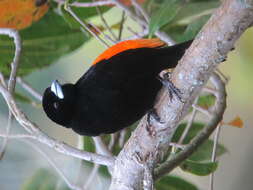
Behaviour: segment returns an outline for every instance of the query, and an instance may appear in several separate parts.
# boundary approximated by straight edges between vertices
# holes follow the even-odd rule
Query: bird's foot
[[[172,100],[174,95],[183,103],[184,101],[182,97],[183,93],[176,87],[170,79],[171,75],[171,72],[169,72],[165,71],[167,72],[162,72],[161,75],[158,75],[158,80],[160,80],[163,85],[168,88],[170,100]]]
[[[156,109],[154,108],[153,108],[149,110],[147,114],[148,114],[147,117],[147,121],[150,126],[152,121],[153,120],[154,120],[161,124],[165,123],[161,120],[161,119],[157,113]]]

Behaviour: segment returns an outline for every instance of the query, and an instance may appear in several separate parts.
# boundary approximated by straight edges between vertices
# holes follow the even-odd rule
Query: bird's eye
[[[54,102],[53,105],[55,109],[58,109],[59,105],[59,103],[58,102]]]

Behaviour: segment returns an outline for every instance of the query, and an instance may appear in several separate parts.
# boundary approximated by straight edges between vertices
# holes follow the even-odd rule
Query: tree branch
[[[74,2],[70,4],[70,6],[77,7],[93,7],[100,6],[111,5],[115,4],[110,0],[103,0],[105,1],[100,1],[92,2],[88,3],[90,2]],[[61,5],[63,5],[65,2],[65,0],[53,0],[56,2],[60,4]]]
[[[42,102],[42,95],[40,93],[30,86],[30,84],[29,84],[20,77],[17,77],[17,81],[19,85],[20,84],[23,88],[24,89],[29,93],[40,102]]]
[[[173,73],[172,78],[173,83],[182,91],[185,102],[181,102],[176,98],[170,102],[169,93],[164,89],[155,107],[159,116],[164,123],[160,123],[153,121],[150,126],[146,120],[146,115],[142,120],[116,159],[115,164],[112,182],[110,190],[114,190],[118,189],[125,190],[142,189],[143,185],[143,177],[144,169],[139,163],[146,165],[151,169],[155,167],[167,152],[173,134],[179,123],[188,112],[194,100],[213,72],[220,62],[222,62],[232,48],[235,42],[248,27],[250,27],[253,21],[253,2],[250,0],[225,0],[219,9],[218,8],[194,41],[181,60]]]
[[[58,166],[56,162],[50,157],[49,156],[49,155],[40,148],[33,143],[29,141],[24,140],[26,143],[30,145],[30,146],[44,157],[52,167],[53,168],[55,169],[58,174],[64,181],[67,185],[67,186],[73,190],[84,190],[84,189],[73,183],[71,181],[64,173],[62,170],[62,168]]]
[[[21,52],[22,48],[22,44],[20,36],[18,31],[14,29],[5,28],[1,28],[0,30],[0,34],[3,34],[8,35],[8,36],[13,38],[14,39],[15,49],[15,53],[13,61],[11,64],[11,71],[8,83],[8,91],[12,94],[13,94],[15,89],[17,72],[20,60]],[[3,142],[0,152],[0,159],[2,159],[4,155],[8,141],[8,134]],[[8,117],[8,121],[6,129],[6,133],[9,134],[9,133],[11,129],[12,120],[13,118],[11,112],[9,111]]]
[[[215,85],[217,90],[219,90],[216,98],[215,111],[211,120],[210,121],[200,133],[192,140],[190,144],[185,146],[185,147],[181,152],[177,154],[172,158],[162,164],[161,165],[160,167],[155,170],[154,175],[155,179],[157,179],[170,172],[176,167],[181,164],[184,160],[188,158],[196,151],[199,146],[203,144],[205,140],[207,140],[212,133],[216,128],[221,121],[222,121],[223,115],[225,111],[226,105],[226,96],[225,85],[222,81],[219,76],[215,74],[214,76],[213,74],[212,80],[215,81]]]
[[[51,137],[48,136],[40,130],[40,128],[34,123],[30,121],[24,113],[20,110],[12,96],[8,90],[0,83],[0,92],[3,96],[10,110],[14,116],[21,126],[23,126],[25,130],[33,136],[32,138],[34,138],[38,141],[48,146],[61,153],[81,159],[108,166],[113,166],[114,164],[114,157],[109,156],[105,156],[98,154],[82,151],[77,149],[62,142],[60,142]],[[5,135],[2,136],[6,136],[6,133]]]

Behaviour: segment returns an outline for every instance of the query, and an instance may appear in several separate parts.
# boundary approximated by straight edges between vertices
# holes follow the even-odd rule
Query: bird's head
[[[68,127],[71,122],[72,118],[73,117],[76,103],[75,102],[76,97],[75,88],[73,84],[66,84],[62,85],[56,80],[52,82],[51,86],[46,89],[43,95],[43,98],[42,102],[43,108],[46,114],[50,119],[58,124],[63,126]]]

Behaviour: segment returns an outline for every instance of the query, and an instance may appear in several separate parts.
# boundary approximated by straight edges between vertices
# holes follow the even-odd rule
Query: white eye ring
[[[59,82],[56,80],[52,82],[51,86],[51,90],[59,99],[63,99],[64,97],[64,96],[61,85],[60,86]]]
[[[58,102],[54,102],[53,105],[55,109],[58,109],[59,105],[59,103]]]

